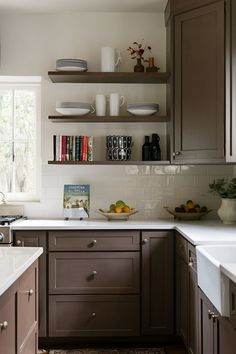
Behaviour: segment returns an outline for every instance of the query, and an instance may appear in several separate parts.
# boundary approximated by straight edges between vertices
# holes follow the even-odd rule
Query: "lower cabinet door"
[[[51,295],[49,298],[49,337],[55,337],[94,336],[136,336],[140,334],[139,327],[139,295]]]
[[[16,306],[16,294],[8,291],[0,299],[0,325],[1,329],[0,330],[0,354],[16,354],[16,316],[15,312]]]
[[[22,348],[21,349],[20,354],[38,354],[38,334],[36,328],[27,339],[24,344]]]
[[[219,353],[214,353],[214,325],[210,314],[215,312],[213,306],[209,300],[201,290],[199,288],[199,327],[200,325],[199,332],[199,354],[217,354]]]

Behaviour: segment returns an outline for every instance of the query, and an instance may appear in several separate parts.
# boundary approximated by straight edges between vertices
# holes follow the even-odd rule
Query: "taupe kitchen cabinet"
[[[200,318],[199,325],[199,354],[236,354],[236,332],[233,326],[230,322],[228,318],[223,317],[219,314],[210,301],[203,292],[199,288],[199,314]]]
[[[38,322],[39,330],[39,337],[46,337],[47,333],[47,314],[46,310],[47,292],[47,263],[46,240],[46,232],[40,231],[14,231],[14,245],[20,247],[20,246],[27,247],[43,247],[44,251],[39,260],[39,318]]]
[[[16,313],[17,287],[14,283],[0,298],[0,353],[9,354],[17,354],[16,347],[17,339],[16,324],[17,318]]]
[[[18,354],[37,353],[38,347],[38,262],[35,262],[30,268],[23,273],[19,280],[19,285],[17,293],[17,342]]]
[[[224,19],[225,13],[223,0],[213,2],[197,0],[193,1],[179,0],[170,2],[166,12],[167,30],[167,68],[171,73],[172,77],[168,89],[168,103],[171,120],[169,130],[170,140],[174,139],[170,148],[171,159],[173,163],[194,163],[223,162],[225,156],[224,145],[225,113],[224,84],[225,52],[224,48],[225,24]]]
[[[48,233],[49,243],[49,337],[72,337],[103,336],[107,337],[116,336],[140,336],[140,231],[118,231],[114,230],[90,231],[52,231]]]
[[[197,266],[195,248],[178,233],[176,233],[176,255],[175,259],[176,265],[176,319],[177,333],[181,336],[186,347],[187,347],[190,354],[198,354],[198,322],[199,318],[198,311],[198,296],[197,273]]]
[[[38,266],[37,260],[1,297],[0,295],[0,354],[37,354],[38,348],[38,307],[37,298]]]
[[[234,0],[227,0],[226,3],[226,162],[236,162],[236,140],[235,136],[236,130],[236,104],[235,100],[236,90],[236,4]]]
[[[174,328],[174,285],[173,242],[173,231],[144,231],[141,239],[142,247],[142,307],[141,311],[142,317],[142,322],[141,326],[143,335],[169,335],[173,334]]]

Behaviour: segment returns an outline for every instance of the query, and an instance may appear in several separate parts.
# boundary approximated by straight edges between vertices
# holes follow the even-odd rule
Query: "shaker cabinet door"
[[[224,157],[224,71],[224,1],[220,1],[209,5],[201,7],[176,16],[174,25],[175,29],[174,46],[175,50],[174,67],[175,76],[174,99],[174,146],[173,161],[183,163],[218,162],[223,161]]]

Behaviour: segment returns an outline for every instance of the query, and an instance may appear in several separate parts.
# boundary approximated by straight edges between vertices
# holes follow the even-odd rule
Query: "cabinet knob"
[[[214,323],[216,320],[219,316],[213,313],[212,315],[212,319]]]
[[[214,315],[214,314],[215,313],[210,310],[208,310],[208,319],[212,319]]]
[[[0,329],[3,330],[7,329],[8,325],[8,322],[6,321],[2,322],[4,323],[0,323]]]
[[[143,239],[143,244],[146,244],[148,241],[148,239],[146,238]]]
[[[31,288],[28,292],[28,295],[31,296],[34,294],[34,290],[32,289]]]
[[[17,246],[21,246],[22,242],[21,240],[17,240],[16,243]]]
[[[96,245],[97,241],[95,238],[92,242],[92,245]]]
[[[97,271],[95,270],[92,271],[92,276],[93,276],[97,275]]]
[[[182,155],[181,154],[181,152],[180,151],[177,151],[173,152],[173,157],[178,156]]]
[[[193,258],[191,257],[189,257],[189,264],[188,262],[189,267],[192,267],[193,265]]]
[[[96,313],[94,311],[91,315],[91,317],[94,317],[92,318],[96,317]]]

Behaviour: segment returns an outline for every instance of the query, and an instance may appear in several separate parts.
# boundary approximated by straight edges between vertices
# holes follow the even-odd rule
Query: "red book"
[[[82,136],[82,161],[87,161],[87,136]]]
[[[64,161],[66,160],[66,136],[62,136],[62,141],[61,156],[61,160]]]

